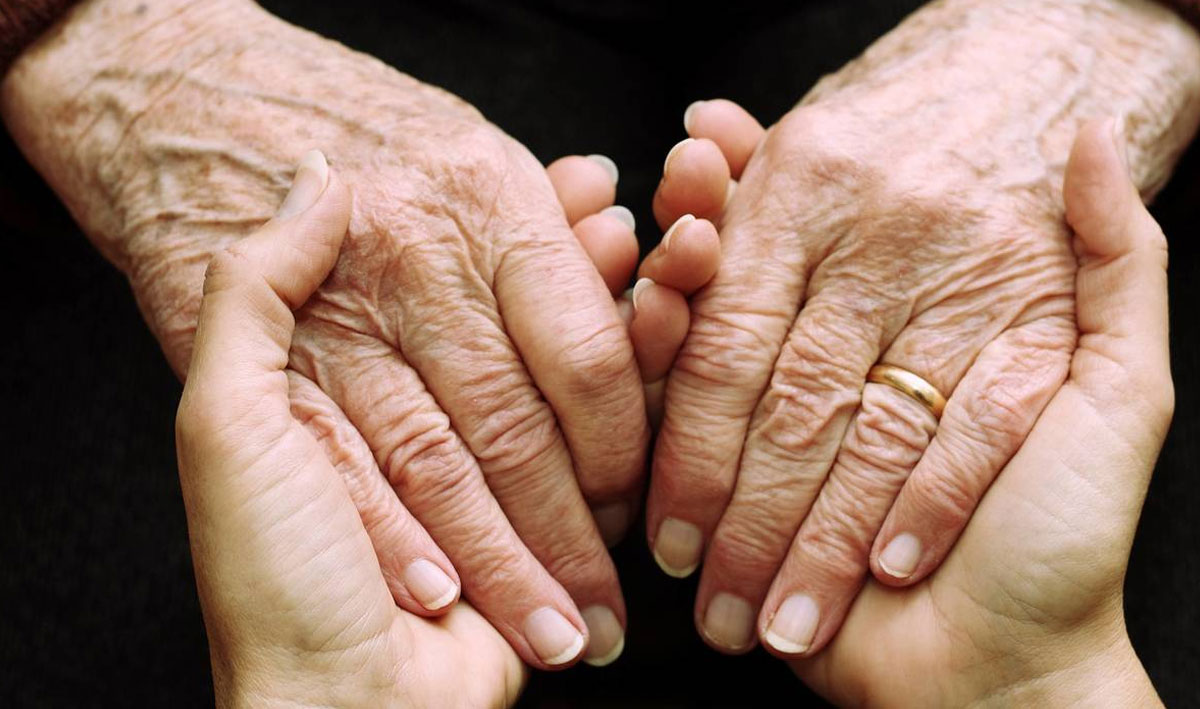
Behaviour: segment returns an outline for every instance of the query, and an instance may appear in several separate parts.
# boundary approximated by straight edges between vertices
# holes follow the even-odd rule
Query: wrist
[[[1101,707],[1161,706],[1161,701],[1126,635],[1122,632],[1119,637],[1108,643],[1081,639],[1075,646],[1044,650],[1040,657],[1025,664],[1022,674],[1010,678],[1005,684],[977,692],[971,698],[970,703],[985,704],[1008,704],[1020,706],[1078,706]]]
[[[1020,163],[1023,169],[1008,172],[1006,179],[1035,188],[1050,203],[1058,204],[1065,163],[1078,128],[1085,120],[1114,115],[1125,117],[1131,170],[1145,197],[1161,188],[1200,121],[1200,35],[1171,9],[1155,3],[1114,0],[1054,0],[1010,3],[993,0],[953,0],[926,6],[871,46],[862,56],[820,82],[801,103],[875,122],[879,128],[862,131],[869,135],[885,131],[888,125],[903,126],[905,144],[920,145],[931,155],[943,148],[980,175],[996,165]]]
[[[405,697],[403,677],[383,659],[391,656],[379,645],[350,648],[342,652],[303,649],[297,646],[239,642],[232,644],[215,635],[209,625],[210,656],[216,705],[220,707],[341,707],[409,705],[414,703],[411,697]]]

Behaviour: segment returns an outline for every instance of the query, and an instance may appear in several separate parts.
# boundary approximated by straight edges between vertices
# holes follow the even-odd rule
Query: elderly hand
[[[1076,264],[1062,220],[1061,175],[1077,125],[1090,114],[1124,112],[1136,181],[1148,194],[1164,182],[1173,161],[1194,132],[1200,109],[1200,44],[1194,31],[1164,8],[1148,3],[1088,2],[996,3],[960,0],[929,5],[837,74],[821,82],[803,103],[766,132],[746,113],[726,101],[698,102],[684,119],[692,139],[671,150],[654,205],[663,226],[689,212],[719,221],[723,263],[715,279],[693,299],[693,325],[668,381],[665,418],[654,454],[646,533],[664,570],[682,576],[704,563],[694,614],[705,641],[724,652],[746,652],[760,637],[781,656],[815,654],[833,637],[869,571],[887,585],[917,584],[944,560],[983,493],[1020,444],[1066,375],[1076,337],[1073,298]],[[940,421],[917,400],[866,377],[878,362],[910,370],[949,398]],[[768,633],[782,608],[796,618]]]
[[[603,189],[571,190],[572,177],[551,181],[533,156],[462,101],[327,40],[287,25],[244,0],[199,3],[92,0],[82,3],[23,55],[4,80],[3,115],[18,143],[105,254],[128,273],[143,310],[176,370],[187,369],[203,273],[211,255],[238,241],[272,212],[304,147],[324,145],[356,197],[341,257],[327,281],[298,314],[289,367],[293,408],[344,477],[380,558],[384,578],[401,608],[420,616],[444,613],[460,590],[526,660],[540,669],[569,664],[582,655],[601,663],[619,652],[626,616],[617,577],[588,504],[617,537],[630,519],[642,476],[649,431],[635,354],[613,299],[570,228],[618,232],[632,245],[631,227],[614,214],[594,214],[612,199],[615,174],[593,161],[575,159],[564,170]]]
[[[397,607],[350,492],[326,457],[326,447],[289,409],[288,350],[295,326],[292,310],[303,305],[334,265],[351,211],[350,193],[316,155],[311,160],[328,179],[300,170],[287,211],[210,262],[191,364],[176,423],[180,474],[197,580],[208,633],[218,705],[425,706],[497,706],[513,704],[525,677],[522,665],[503,637],[466,604],[458,604],[440,622],[431,621]]]
[[[1048,403],[1026,440],[995,481],[941,568],[920,584],[901,591],[870,583],[855,601],[840,632],[822,654],[793,664],[803,680],[838,704],[961,706],[983,698],[1007,705],[1145,706],[1157,700],[1124,630],[1122,587],[1130,550],[1146,488],[1174,406],[1167,336],[1166,240],[1145,209],[1122,164],[1123,140],[1114,145],[1111,122],[1090,124],[1079,135],[1066,173],[1065,200],[1079,264],[1075,285],[1079,337],[1067,381]]]

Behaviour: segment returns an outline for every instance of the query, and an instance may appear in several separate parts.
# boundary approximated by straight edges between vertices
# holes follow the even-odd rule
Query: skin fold
[[[373,545],[350,493],[311,430],[291,414],[287,351],[296,323],[291,309],[305,302],[333,267],[351,214],[351,194],[337,176],[330,173],[299,214],[278,217],[210,262],[195,352],[176,423],[180,473],[198,586],[207,626],[217,706],[506,706],[514,702],[526,675],[522,663],[500,634],[464,602],[437,622],[415,615],[394,604]]]
[[[664,423],[655,448],[647,517],[649,543],[667,573],[685,576],[704,561],[694,616],[705,642],[724,652],[746,652],[766,635],[784,603],[805,617],[768,646],[783,657],[812,656],[833,638],[867,575],[894,587],[918,583],[944,560],[989,484],[1017,449],[1067,374],[1077,336],[1074,303],[1076,261],[1063,217],[1062,182],[1071,140],[1086,119],[1120,113],[1134,183],[1146,198],[1160,188],[1200,120],[1200,37],[1165,7],[1139,2],[994,3],[960,0],[929,4],[817,87],[768,131],[730,102],[699,101],[685,119],[691,138],[672,149],[655,200],[655,216],[664,224],[687,212],[712,219],[721,227],[722,268],[694,299],[691,329],[668,380]],[[940,422],[912,400],[884,384],[866,383],[867,371],[878,362],[900,366],[927,380],[950,399]],[[882,559],[891,542],[903,536],[898,553],[891,568]]]
[[[1146,211],[1122,161],[1123,138],[1114,142],[1112,120],[1087,124],[1074,146],[1065,180],[1067,219],[1075,234],[1078,346],[1072,354],[1068,379],[1053,395],[1025,442],[1001,472],[942,566],[919,584],[898,590],[871,581],[852,605],[843,628],[821,655],[792,663],[805,682],[840,705],[1031,705],[1142,706],[1161,705],[1125,633],[1123,609],[1124,576],[1142,502],[1173,411],[1167,331],[1167,244],[1160,228]]]
[[[1091,123],[1079,136],[1066,178],[1067,216],[1076,233],[1079,346],[1072,356],[1071,374],[977,512],[962,539],[938,572],[911,589],[897,590],[873,583],[857,598],[844,628],[824,654],[793,664],[804,680],[838,704],[907,705],[1025,704],[1109,706],[1147,705],[1157,700],[1123,629],[1121,586],[1139,510],[1173,407],[1166,332],[1166,242],[1128,178],[1110,122]],[[311,431],[290,413],[287,350],[296,324],[293,314],[332,268],[350,213],[348,191],[335,176],[323,176],[319,190],[308,190],[309,207],[285,217],[282,211],[261,230],[214,258],[207,271],[196,351],[179,410],[177,429],[180,473],[199,588],[209,634],[218,704],[496,706],[513,702],[522,680],[520,662],[500,636],[465,604],[458,604],[442,622],[431,622],[394,605],[372,544],[347,488]]]
[[[83,3],[23,55],[3,84],[3,117],[18,142],[99,248],[128,275],[142,310],[177,372],[187,366],[204,268],[212,254],[242,238],[276,208],[299,156],[312,145],[329,146],[329,157],[355,195],[348,235],[332,275],[299,315],[290,365],[294,406],[348,481],[398,602],[419,611],[407,578],[416,537],[421,558],[440,568],[534,667],[552,666],[527,639],[533,611],[550,608],[586,637],[584,610],[607,617],[606,634],[620,636],[625,618],[617,575],[588,507],[631,502],[642,474],[648,435],[641,382],[629,336],[610,294],[572,230],[544,168],[525,150],[460,100],[355,52],[279,21],[247,1],[143,3],[115,0]]]
[[[1163,184],[1200,118],[1200,39],[1176,17],[1152,3],[1106,0],[1007,4],[968,0],[932,3],[830,78],[767,132],[744,112],[692,114],[689,142],[672,151],[653,209],[670,236],[640,268],[638,288],[613,304],[633,265],[628,231],[602,220],[613,186],[574,191],[524,149],[459,99],[236,0],[201,3],[94,0],[82,4],[25,53],[0,87],[0,112],[18,143],[104,254],[126,274],[175,371],[189,371],[206,269],[253,302],[266,329],[223,345],[248,357],[264,336],[275,346],[259,389],[216,385],[242,359],[212,350],[206,396],[191,383],[181,411],[180,449],[198,570],[219,690],[232,703],[262,699],[355,704],[385,690],[418,705],[511,703],[520,684],[520,660],[543,670],[619,653],[626,617],[616,574],[605,548],[632,520],[652,421],[660,419],[647,527],[659,563],[678,576],[705,562],[695,618],[707,642],[724,652],[745,652],[761,637],[820,692],[844,704],[1039,698],[1153,697],[1124,633],[1119,594],[1132,528],[1171,407],[1153,297],[1144,303],[1131,284],[1161,280],[1160,241],[1120,171],[1148,198]],[[298,159],[312,145],[327,146],[338,178],[320,196],[339,203],[309,228],[324,250],[246,238],[279,207]],[[940,424],[894,390],[862,382],[876,360],[918,371],[952,399]],[[208,490],[197,478],[223,465],[235,481],[273,455],[320,474],[293,491],[283,482]],[[771,644],[771,628],[784,603],[800,594],[815,602],[819,619],[804,642]],[[411,576],[415,561],[435,565],[470,602],[430,607]],[[920,539],[914,567],[897,576],[880,557],[901,532]],[[309,274],[295,293],[272,305],[253,274]],[[545,611],[581,644],[568,656],[531,630]],[[278,417],[241,458],[238,410]],[[1117,145],[1110,125],[1086,130],[1068,171],[1069,146],[1086,118],[1120,114]],[[258,504],[277,525],[222,512],[242,497]],[[284,600],[278,626],[243,622]],[[324,529],[290,556],[285,539]],[[264,546],[242,549],[230,541],[263,532]],[[239,599],[237,590],[262,581],[266,596]],[[348,596],[322,582],[346,570]],[[234,569],[238,551],[262,563]],[[1125,376],[1131,389],[1104,389]]]

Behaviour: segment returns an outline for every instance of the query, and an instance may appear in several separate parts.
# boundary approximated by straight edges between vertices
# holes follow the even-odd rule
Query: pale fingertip
[[[328,163],[322,151],[313,149],[305,153],[298,164],[288,194],[280,205],[275,216],[276,219],[286,219],[301,213],[316,203],[328,184],[329,172]]]
[[[615,162],[610,158],[601,154],[590,154],[585,157],[594,162],[602,167],[608,175],[612,183],[615,185],[619,182],[619,171]]]
[[[819,609],[815,601],[806,594],[794,594],[786,599],[780,606],[763,635],[763,642],[779,653],[790,655],[799,655],[808,651],[812,644],[819,620]]]
[[[922,546],[919,540],[912,534],[906,532],[898,535],[890,541],[878,558],[879,567],[890,577],[901,580],[911,577],[921,559]]]
[[[609,607],[596,605],[584,609],[580,612],[589,630],[590,643],[582,661],[594,667],[602,667],[611,664],[622,654],[625,644],[625,633],[616,615]]]
[[[652,279],[643,277],[638,279],[632,290],[631,297],[631,301],[633,305],[635,314],[638,308],[638,302],[639,296],[645,292],[647,288],[648,288],[656,284]]]
[[[678,229],[685,224],[695,221],[696,217],[691,214],[684,214],[675,221],[668,229],[662,238],[660,244],[663,252],[666,253],[670,247],[671,238]]]
[[[558,611],[549,607],[542,607],[532,612],[525,621],[525,634],[533,650],[546,665],[555,666],[565,664],[575,659],[583,649],[586,641],[582,633]]]
[[[584,662],[593,667],[604,667],[611,664],[617,660],[623,652],[625,645],[625,638],[623,634],[619,639],[618,642],[609,653],[601,657],[593,658],[585,658]]]
[[[719,592],[712,597],[705,611],[702,629],[706,638],[714,645],[732,651],[744,651],[754,644],[754,625],[755,615],[754,610],[745,599],[727,592]]]
[[[675,144],[669,151],[664,161],[663,168],[664,175],[666,173],[672,158],[682,147],[694,141],[695,139],[689,137]]]
[[[414,598],[427,610],[432,611],[440,610],[451,604],[459,596],[459,586],[439,567],[427,559],[418,559],[409,565],[404,572],[405,585]]]
[[[607,547],[611,547],[620,542],[628,528],[632,514],[631,505],[626,502],[617,502],[595,508],[592,513],[598,529]]]
[[[620,221],[632,231],[636,231],[636,222],[633,213],[626,207],[619,205],[615,205],[604,208],[600,213],[610,216]]]
[[[661,523],[654,541],[653,554],[655,561],[665,573],[676,578],[685,578],[693,573],[699,566],[703,545],[703,534],[697,526],[685,521],[668,517]]]
[[[691,103],[685,110],[683,117],[683,124],[686,132],[691,136],[692,130],[692,122],[694,117],[695,110],[706,102],[703,100],[699,100]]]

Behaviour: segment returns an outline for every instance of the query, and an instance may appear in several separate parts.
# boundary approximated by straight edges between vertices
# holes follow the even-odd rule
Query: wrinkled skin
[[[585,632],[580,608],[608,607],[623,626],[624,609],[616,574],[586,506],[629,499],[639,484],[648,436],[640,381],[627,334],[607,289],[572,233],[540,163],[459,99],[400,74],[379,62],[281,22],[247,2],[141,4],[117,0],[85,3],[22,58],[4,84],[4,118],[25,152],[107,256],[128,273],[143,311],[177,371],[187,366],[203,271],[211,254],[240,238],[275,210],[300,153],[319,144],[356,196],[348,234],[334,273],[299,315],[291,362],[294,410],[317,436],[350,487],[398,604],[422,612],[404,584],[404,571],[416,555],[427,558],[461,581],[463,593],[533,666],[548,667],[526,638],[525,619],[535,608],[551,607]]]
[[[508,706],[514,702],[524,679],[523,667],[502,636],[464,602],[436,623],[396,607],[361,517],[320,443],[289,411],[288,350],[295,323],[290,309],[306,301],[335,263],[352,207],[350,192],[334,175],[309,207],[295,216],[274,219],[254,234],[213,258],[208,268],[195,350],[176,421],[180,479],[213,668],[214,690],[218,706]]]
[[[685,575],[704,559],[694,618],[707,643],[725,652],[745,652],[768,633],[777,610],[788,597],[808,597],[818,613],[807,637],[767,646],[784,657],[812,656],[833,637],[868,573],[890,586],[918,583],[945,558],[987,487],[1017,449],[1065,377],[1076,340],[1073,299],[1075,260],[1062,216],[1061,183],[1070,142],[1082,119],[1123,110],[1135,179],[1147,195],[1161,186],[1200,117],[1200,39],[1178,18],[1159,6],[1096,1],[1006,5],[962,0],[931,4],[811,92],[800,105],[764,133],[751,119],[690,117],[692,141],[672,151],[654,209],[662,224],[688,211],[720,221],[723,261],[717,277],[693,299],[693,325],[668,381],[664,424],[655,449],[647,525],[651,545],[668,574]],[[880,361],[915,372],[950,398],[940,422],[916,402],[884,384],[866,383],[868,370]],[[904,573],[891,573],[879,559],[888,543],[903,532],[915,536],[921,548]],[[700,175],[737,179],[729,200]],[[738,133],[738,119],[754,126]]]
[[[1096,122],[1084,128],[1074,150],[1066,181],[1067,214],[1078,237],[1077,320],[1080,337],[1065,385],[1056,392],[1024,444],[1002,471],[943,565],[924,581],[908,589],[891,589],[871,581],[856,599],[842,629],[822,654],[792,664],[804,681],[839,705],[904,706],[1161,706],[1131,646],[1124,626],[1122,590],[1129,554],[1145,492],[1174,408],[1167,339],[1166,241],[1129,180],[1111,136],[1111,124]]]

